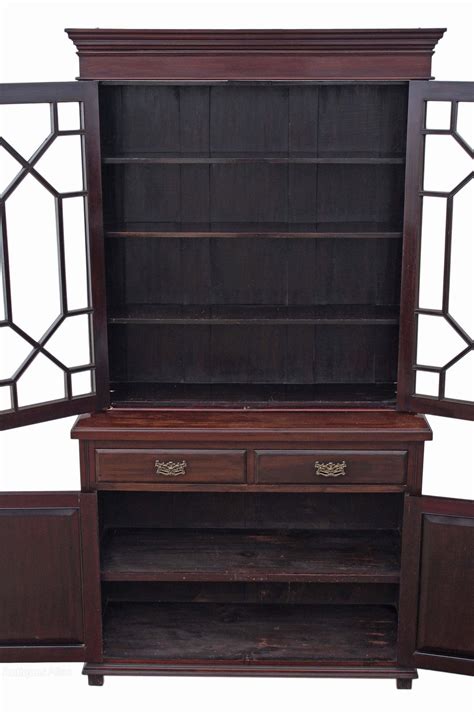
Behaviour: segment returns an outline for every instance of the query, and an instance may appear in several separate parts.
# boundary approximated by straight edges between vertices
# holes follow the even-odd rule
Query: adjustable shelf
[[[285,531],[260,530],[256,531],[217,529],[129,529],[109,529],[104,536],[102,548],[102,581],[164,581],[225,582],[234,581],[346,583],[398,583],[400,543],[398,531]]]
[[[361,156],[351,157],[347,156],[331,157],[295,157],[272,155],[262,156],[178,156],[155,155],[147,153],[142,155],[107,156],[102,159],[102,164],[174,164],[178,165],[201,164],[205,165],[220,164],[255,164],[260,163],[283,164],[335,164],[352,165],[405,164],[405,158],[401,156],[381,157]]]
[[[225,604],[110,602],[106,607],[103,622],[105,660],[119,659],[149,660],[204,661],[208,663],[221,660],[254,663],[261,661],[381,661],[392,662],[396,661],[397,613],[395,608],[388,606],[275,605]]]
[[[366,230],[350,231],[346,230],[336,231],[326,231],[298,230],[288,231],[282,230],[278,231],[264,230],[260,227],[253,231],[249,230],[230,231],[217,229],[211,230],[159,230],[149,229],[105,230],[105,238],[186,238],[193,239],[197,238],[208,239],[243,239],[247,238],[256,239],[353,239],[400,239],[404,236],[400,231],[372,231]]]
[[[284,325],[288,324],[317,325],[397,325],[399,321],[399,306],[341,305],[302,306],[271,306],[241,305],[237,306],[199,305],[144,305],[111,307],[109,311],[108,321],[110,325],[122,324],[193,325]]]

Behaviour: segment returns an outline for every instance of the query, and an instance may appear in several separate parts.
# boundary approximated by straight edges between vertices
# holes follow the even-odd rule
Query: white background
[[[439,44],[433,60],[433,73],[438,80],[474,80],[473,9],[471,2],[373,2],[306,2],[299,0],[239,0],[235,2],[200,0],[190,1],[178,0],[124,3],[111,2],[32,2],[0,0],[0,82],[62,81],[75,78],[79,70],[74,48],[63,31],[67,27],[224,28],[267,28],[448,27],[448,31]],[[283,713],[294,715],[308,713],[474,713],[474,682],[466,677],[421,670],[412,691],[396,691],[394,681],[345,680],[106,678],[104,688],[89,688],[78,664],[3,665],[0,670],[0,710],[4,713],[72,712],[105,713],[145,712],[218,714]],[[77,444],[68,438],[73,418],[9,431],[0,435],[0,490],[71,490],[80,488]],[[434,441],[427,444],[424,475],[424,494],[473,499],[474,433],[473,423],[434,417],[429,419],[434,432]],[[466,280],[474,280],[472,267],[466,267]]]

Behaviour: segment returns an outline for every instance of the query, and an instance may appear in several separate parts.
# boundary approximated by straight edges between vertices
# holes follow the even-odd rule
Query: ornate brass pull
[[[345,476],[346,463],[345,461],[339,462],[331,462],[323,463],[316,460],[315,465],[316,475],[319,476],[332,477]]]
[[[165,476],[174,477],[181,475],[185,475],[187,466],[186,460],[178,462],[170,461],[165,462],[158,460],[155,461],[156,474]]]

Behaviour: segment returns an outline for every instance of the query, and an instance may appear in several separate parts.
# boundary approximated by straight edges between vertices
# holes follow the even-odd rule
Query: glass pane
[[[0,328],[0,380],[5,380],[11,378],[19,367],[30,353],[32,349],[31,345],[22,338],[9,327],[5,326]]]
[[[451,258],[451,273],[449,303],[449,313],[474,340],[474,183],[472,179],[462,190],[453,197],[452,239]]]
[[[424,191],[432,191],[451,192],[473,169],[473,163],[467,153],[451,135],[428,135],[425,139],[425,158]]]
[[[1,225],[0,228],[0,322],[6,319],[5,287],[4,259],[3,256],[3,246],[2,242]]]
[[[448,363],[448,362],[466,348],[466,344],[457,333],[449,324],[444,317],[419,315],[418,322],[417,364],[435,367],[441,367]]]
[[[457,132],[471,148],[474,148],[474,102],[460,102],[458,105]]]
[[[0,105],[0,134],[24,159],[29,159],[51,133],[50,104],[6,104]]]
[[[11,284],[13,321],[34,339],[38,340],[60,314],[60,291],[58,269],[58,255],[55,200],[51,193],[29,174],[5,201]]]
[[[451,101],[428,101],[426,109],[426,122],[425,126],[427,129],[446,130],[450,129],[451,107]]]
[[[18,394],[18,402],[20,407],[65,398],[64,372],[42,354],[38,354],[34,360],[17,382]]]
[[[58,127],[60,131],[75,130],[80,130],[80,104],[77,102],[62,102],[57,104],[58,112]]]
[[[0,387],[0,410],[10,410],[12,407],[11,396],[11,392],[10,387]]]
[[[464,400],[469,400],[474,401],[474,353],[471,349],[469,353],[447,370],[445,386],[445,394],[446,398]]]
[[[22,165],[7,151],[4,147],[0,146],[0,195],[3,194],[9,185],[22,169]]]
[[[73,397],[90,394],[93,392],[92,375],[91,369],[86,371],[72,374],[71,377],[72,391]]]
[[[82,137],[73,135],[72,136],[61,136],[56,138],[50,147],[36,164],[35,169],[60,193],[83,191],[82,161],[81,146]]]
[[[421,241],[419,298],[419,308],[441,309],[442,304],[444,263],[445,247],[446,215],[447,199],[434,197],[423,197]]]
[[[415,390],[417,395],[426,395],[436,397],[439,395],[439,374],[425,371],[418,370],[416,373],[416,386]]]
[[[87,243],[85,220],[85,197],[63,199],[63,217],[67,296],[69,310],[81,309],[89,307],[88,290],[88,280]]]
[[[90,362],[90,334],[89,325],[90,321],[88,315],[80,315],[66,318],[65,320],[47,343],[46,347],[52,354],[66,366],[70,368],[87,364]]]

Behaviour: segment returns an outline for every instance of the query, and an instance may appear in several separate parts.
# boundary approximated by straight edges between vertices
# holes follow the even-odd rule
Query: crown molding
[[[270,30],[178,30],[128,29],[66,29],[67,34],[76,46],[79,55],[81,79],[314,79],[425,79],[431,76],[431,58],[435,46],[444,33],[445,29]]]

